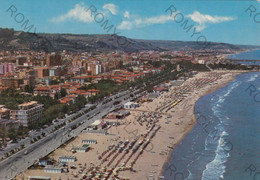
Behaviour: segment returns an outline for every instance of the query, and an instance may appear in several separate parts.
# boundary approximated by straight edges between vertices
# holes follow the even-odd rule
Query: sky
[[[221,42],[234,44],[255,45],[260,45],[260,1],[240,0],[200,0],[179,0],[175,1],[161,0],[89,0],[10,0],[0,0],[0,27],[39,33],[59,33],[82,34],[116,34],[136,39],[161,40],[190,41],[202,41]],[[192,26],[191,30],[186,27]],[[107,27],[105,30],[105,22]],[[31,24],[34,27],[30,28]]]

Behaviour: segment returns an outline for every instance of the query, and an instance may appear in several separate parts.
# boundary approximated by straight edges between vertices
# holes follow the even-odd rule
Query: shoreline
[[[238,73],[236,75],[232,76],[232,78],[227,81],[222,83],[223,84],[220,84],[215,87],[209,89],[205,92],[196,100],[194,104],[192,104],[193,114],[194,117],[193,118],[192,122],[193,124],[188,128],[186,130],[182,137],[181,137],[172,150],[168,155],[167,158],[164,163],[160,173],[159,176],[163,176],[163,173],[165,169],[166,164],[168,163],[171,157],[171,156],[175,149],[188,133],[193,129],[197,122],[197,120],[194,110],[196,104],[199,99],[210,94],[223,87],[234,80],[236,76],[243,73],[248,73],[246,72],[242,72]]]
[[[238,51],[234,53],[230,54],[225,54],[224,53],[223,58],[234,60],[242,60],[244,59],[230,58],[227,56],[234,55],[238,55],[239,54],[248,52],[253,51],[260,50],[260,49],[243,49],[245,50]]]
[[[161,127],[156,134],[151,140],[151,142],[147,149],[140,155],[133,167],[134,172],[132,171],[120,171],[118,176],[125,177],[129,177],[129,179],[143,179],[151,177],[157,179],[162,175],[164,168],[175,148],[193,128],[197,121],[194,112],[194,108],[197,101],[202,97],[224,86],[233,80],[235,76],[247,71],[212,71],[208,72],[200,72],[187,80],[180,86],[170,88],[168,92],[163,93],[151,102],[144,102],[140,107],[133,110],[130,110],[131,114],[122,120],[117,120],[124,124],[117,126],[112,126],[108,131],[109,135],[80,133],[74,140],[52,152],[48,157],[53,158],[57,160],[60,155],[76,156],[78,160],[72,164],[78,165],[81,164],[83,165],[87,163],[87,167],[89,167],[89,163],[100,167],[105,167],[108,160],[100,164],[98,157],[109,145],[118,143],[119,141],[132,140],[147,132],[146,127],[138,124],[138,117],[143,116],[147,116],[149,120],[151,118],[147,114],[153,114],[162,115],[158,119],[157,125]],[[71,177],[79,171],[69,169],[71,171],[67,173],[49,173],[43,172],[43,169],[28,169],[22,173],[25,177],[37,175],[49,176],[53,179],[61,177],[62,179]],[[85,153],[71,153],[71,147],[80,146],[83,139],[93,139],[97,140],[97,144],[90,145],[91,149]],[[110,167],[114,165],[116,161],[123,157],[121,153]],[[187,104],[192,107],[187,110],[183,108],[183,103],[185,107]],[[129,152],[120,164],[131,154]],[[135,152],[132,158],[138,157]],[[183,100],[176,104],[177,100]],[[210,80],[211,85],[206,83]],[[167,117],[171,115],[171,119]],[[185,106],[185,101],[188,102]],[[187,90],[189,92],[182,92]],[[17,178],[22,177],[18,175]]]

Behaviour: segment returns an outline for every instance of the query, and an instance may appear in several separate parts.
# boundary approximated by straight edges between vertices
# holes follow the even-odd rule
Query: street
[[[66,142],[73,137],[75,137],[85,128],[96,120],[101,118],[108,113],[114,110],[114,105],[112,104],[116,101],[120,101],[121,105],[130,100],[124,100],[125,97],[129,98],[131,92],[125,91],[118,94],[109,97],[114,99],[113,100],[103,105],[103,101],[100,102],[95,109],[89,112],[78,118],[70,123],[67,123],[64,128],[61,128],[54,132],[50,133],[51,129],[58,124],[55,124],[43,130],[47,136],[43,138],[32,144],[29,142],[31,138],[27,138],[21,142],[17,143],[15,147],[19,147],[23,143],[25,146],[25,148],[15,154],[0,162],[0,180],[6,180],[14,178],[18,173],[22,172],[32,165],[34,164],[34,162],[50,153]],[[83,124],[74,129],[70,132],[68,132],[71,127],[80,123],[83,122]],[[71,117],[69,116],[58,123],[68,122]],[[126,94],[116,99],[113,98],[113,97],[124,94],[122,93],[126,93]],[[82,110],[76,113],[82,113]],[[90,119],[87,117],[92,117]],[[33,136],[38,136],[34,134]]]

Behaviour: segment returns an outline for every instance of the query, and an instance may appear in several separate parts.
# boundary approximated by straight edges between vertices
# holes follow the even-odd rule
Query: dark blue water
[[[171,156],[169,162],[165,165],[163,174],[166,180],[180,180],[184,179],[193,180],[216,180],[220,179],[231,180],[255,180],[260,179],[260,73],[245,73],[237,76],[234,81],[219,89],[214,92],[199,99],[195,106],[195,111],[197,122],[193,129],[185,137],[179,145],[175,149]],[[251,171],[247,169],[250,166]]]
[[[229,55],[228,58],[232,59],[245,60],[246,61],[233,61],[235,62],[233,63],[237,63],[249,65],[260,65],[260,61],[250,62],[252,61],[247,61],[246,60],[260,60],[260,50],[252,50],[254,51],[242,52],[243,53]]]

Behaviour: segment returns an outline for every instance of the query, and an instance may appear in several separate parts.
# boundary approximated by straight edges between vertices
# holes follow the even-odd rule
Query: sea
[[[256,65],[260,66],[260,54],[260,50],[258,49],[259,50],[255,50],[244,52],[241,53],[228,55],[228,58],[236,60],[246,60],[244,61],[233,61],[233,63],[237,64],[237,63],[241,64],[250,65]],[[259,60],[259,61],[245,61],[247,60]]]
[[[260,72],[250,72],[237,75],[234,80],[224,86],[209,94],[200,98],[196,103],[194,111],[197,119],[197,122],[194,127],[183,139],[176,147],[170,156],[169,161],[165,164],[162,176],[167,180],[244,180],[260,180]]]

